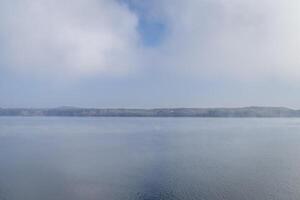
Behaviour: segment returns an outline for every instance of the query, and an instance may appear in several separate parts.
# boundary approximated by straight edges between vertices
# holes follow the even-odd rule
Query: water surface
[[[185,118],[58,118],[54,117],[44,118],[1,117],[0,122],[0,200],[97,200],[101,199],[110,200],[192,200],[196,199],[211,200],[244,200],[262,199],[267,200],[300,199],[300,159],[298,155],[300,151],[300,119],[257,119]]]

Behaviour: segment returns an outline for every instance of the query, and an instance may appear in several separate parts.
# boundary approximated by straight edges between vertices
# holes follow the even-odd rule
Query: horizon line
[[[164,109],[229,109],[248,108],[278,108],[294,110],[299,110],[299,108],[293,108],[286,106],[255,106],[251,105],[253,106],[236,106],[238,107],[230,106],[221,106],[193,107],[173,106],[175,107],[149,107],[145,108],[141,107],[93,107],[73,106],[67,106],[47,107],[1,107],[0,105],[0,109],[130,109],[128,110],[133,109],[131,110],[138,109],[145,110]]]

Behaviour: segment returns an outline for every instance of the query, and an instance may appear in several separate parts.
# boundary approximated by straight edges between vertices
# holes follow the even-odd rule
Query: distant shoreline
[[[251,107],[229,108],[167,108],[145,109],[138,109],[116,108],[87,108],[65,107],[61,107],[57,108],[44,108],[40,109],[36,108],[0,108],[0,116],[26,116],[63,117],[190,117],[223,118],[285,118],[296,118],[300,117],[300,110],[298,110],[282,107]]]

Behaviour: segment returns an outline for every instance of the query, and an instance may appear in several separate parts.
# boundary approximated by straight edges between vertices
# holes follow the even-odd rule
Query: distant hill
[[[124,108],[118,109],[107,109],[87,108],[65,107],[61,107],[57,108],[47,108],[43,109],[25,108],[0,108],[0,116],[45,116],[86,117],[300,117],[300,110],[296,110],[283,107],[253,107],[231,108],[169,108],[147,109],[128,109]]]

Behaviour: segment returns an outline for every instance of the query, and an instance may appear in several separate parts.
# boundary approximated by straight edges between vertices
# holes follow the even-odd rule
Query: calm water
[[[188,200],[200,199],[207,200],[245,200],[262,199],[267,200],[300,199],[300,119],[225,119],[183,118],[0,118],[0,200],[169,200],[173,199]]]

